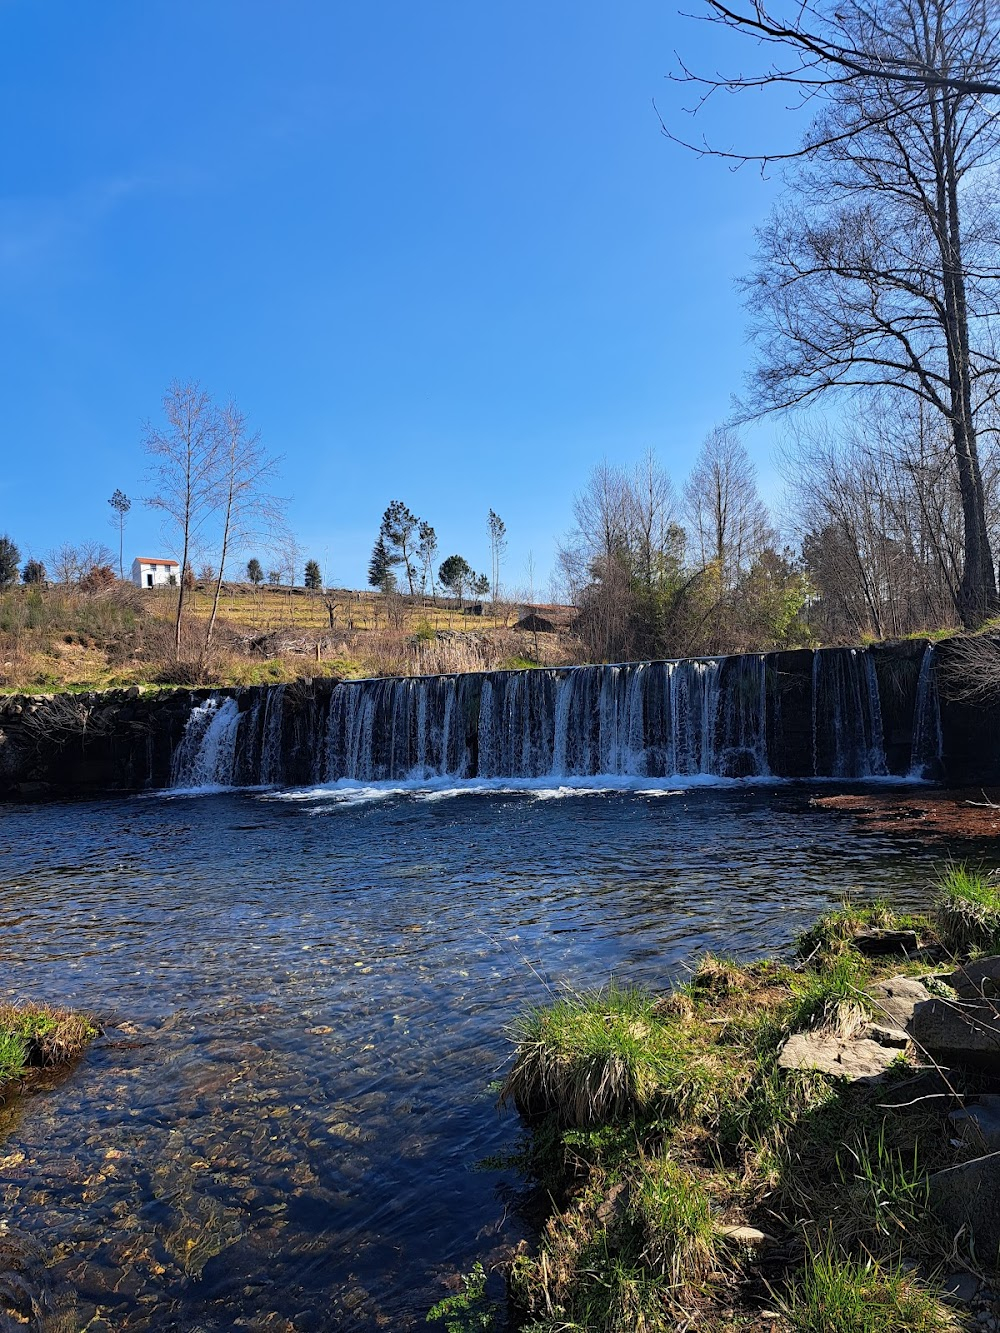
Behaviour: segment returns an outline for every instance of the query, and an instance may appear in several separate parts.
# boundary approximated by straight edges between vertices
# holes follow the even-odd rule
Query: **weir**
[[[352,681],[314,692],[281,686],[220,692],[193,704],[171,762],[170,785],[175,788],[359,781],[612,776],[661,779],[818,777],[850,781],[892,776],[937,777],[941,770],[943,738],[933,645],[914,645],[918,652],[889,658],[877,649],[852,648],[425,677]]]

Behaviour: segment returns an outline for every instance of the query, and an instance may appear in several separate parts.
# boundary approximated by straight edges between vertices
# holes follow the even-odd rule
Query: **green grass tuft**
[[[812,1255],[792,1285],[788,1297],[779,1304],[793,1333],[957,1333],[958,1326],[951,1314],[934,1293],[899,1267],[882,1264],[871,1258],[855,1258],[840,1256],[831,1245]]]
[[[962,862],[948,864],[938,879],[936,886],[935,917],[941,942],[952,952],[961,956],[1000,950],[1000,883],[996,874],[986,872]]]
[[[562,998],[546,1008],[531,1010],[513,1028],[517,1049],[515,1062],[501,1089],[500,1103],[511,1102],[528,1117],[551,1113],[563,1128],[587,1128],[655,1113],[693,1113],[710,1098],[719,1074],[700,1030],[680,1015],[664,1011],[647,991],[612,984],[597,993]]]
[[[667,1283],[675,1299],[683,1299],[703,1285],[714,1267],[717,1242],[709,1197],[699,1179],[662,1154],[644,1160],[630,1203],[630,1215],[641,1236],[643,1263]]]
[[[846,953],[831,960],[823,971],[809,970],[790,982],[793,1000],[787,1017],[792,1031],[821,1028],[831,1030],[844,1037],[851,1036],[863,1026],[874,1011],[874,1003],[865,995],[863,988],[868,972],[861,960],[853,955]]]

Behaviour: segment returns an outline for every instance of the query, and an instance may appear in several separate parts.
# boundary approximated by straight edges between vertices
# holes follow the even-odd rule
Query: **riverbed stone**
[[[813,1070],[851,1081],[879,1081],[889,1067],[900,1057],[899,1048],[883,1045],[866,1037],[846,1039],[831,1032],[814,1031],[794,1034],[787,1039],[778,1056],[778,1065],[785,1069]]]
[[[940,978],[952,987],[961,998],[970,999],[1000,996],[1000,956],[992,956],[964,964],[951,973]]]
[[[982,1154],[1000,1152],[1000,1095],[983,1094],[975,1103],[949,1113],[949,1118],[954,1134]]]
[[[929,1179],[929,1198],[932,1209],[955,1235],[963,1231],[979,1262],[992,1266],[996,1264],[1000,1246],[1000,1209],[996,1206],[1000,1191],[1000,1152],[989,1154],[931,1175]]]
[[[935,1059],[947,1063],[1000,1071],[1000,1014],[997,1007],[985,1001],[952,1001],[934,997],[916,1005],[906,1028],[916,1045]]]

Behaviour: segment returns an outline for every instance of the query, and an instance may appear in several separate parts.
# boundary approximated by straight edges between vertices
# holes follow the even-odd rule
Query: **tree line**
[[[420,518],[402,501],[392,500],[384,512],[368,566],[368,585],[387,596],[400,591],[402,579],[411,598],[418,592],[436,598],[438,586],[462,605],[467,594],[477,598],[491,597],[495,606],[500,596],[503,558],[507,548],[506,524],[491,507],[487,521],[491,558],[491,575],[476,572],[463,555],[450,554],[438,565],[439,544],[435,529],[429,522]]]

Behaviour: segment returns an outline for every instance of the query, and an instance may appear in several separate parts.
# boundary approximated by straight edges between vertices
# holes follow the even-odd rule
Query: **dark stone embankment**
[[[467,676],[348,683],[330,708],[337,679],[300,680],[293,685],[15,696],[0,700],[0,798],[144,791],[170,785],[172,760],[193,712],[209,698],[234,701],[239,718],[228,763],[193,777],[188,785],[298,784],[335,777],[403,777],[411,771],[513,777],[543,773],[625,771],[657,776],[704,772],[735,778],[768,775],[791,779],[925,776],[953,787],[1000,784],[1000,702],[971,703],[953,688],[961,665],[952,643],[911,640],[861,649],[795,650],[685,663],[477,673]],[[570,710],[561,715],[555,701],[571,675]],[[619,766],[623,747],[632,767],[603,769],[606,748]],[[608,725],[620,729],[610,748],[602,737]],[[230,703],[220,721],[231,725],[235,711]]]
[[[213,696],[235,697],[241,710],[250,710],[269,686],[222,689],[117,690],[74,694],[17,695],[0,698],[0,798],[36,798],[137,792],[166,788],[170,783],[172,757],[194,707]],[[337,683],[336,679],[303,680],[285,688],[283,745],[287,771],[302,783],[311,779],[311,762],[298,720],[305,714],[311,717]]]

